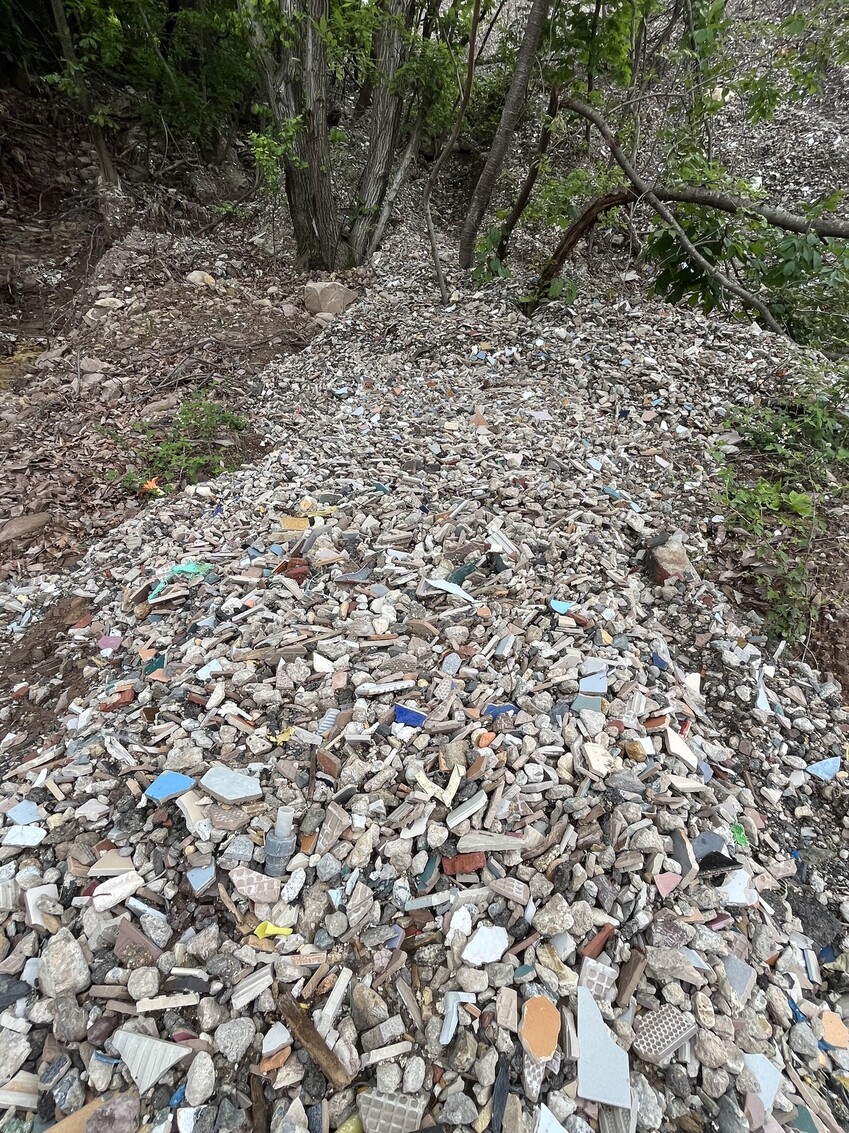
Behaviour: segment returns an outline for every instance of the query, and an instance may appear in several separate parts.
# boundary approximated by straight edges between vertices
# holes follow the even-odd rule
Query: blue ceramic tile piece
[[[831,757],[812,764],[807,767],[807,771],[819,779],[824,781],[828,781],[834,778],[840,769],[840,757]]]
[[[163,803],[175,799],[195,786],[196,780],[183,774],[172,771],[165,771],[158,776],[144,792],[145,796],[158,803]]]
[[[395,707],[395,720],[397,723],[419,728],[423,726],[428,715],[424,712],[396,704]]]
[[[518,712],[518,706],[511,704],[498,705],[492,704],[488,704],[483,710],[481,715],[494,718],[504,714],[514,714]]]
[[[549,607],[556,613],[564,615],[570,611],[576,604],[575,602],[555,599],[549,599]]]
[[[608,680],[606,672],[595,672],[581,678],[579,682],[579,690],[583,694],[603,695],[607,693],[608,687]]]

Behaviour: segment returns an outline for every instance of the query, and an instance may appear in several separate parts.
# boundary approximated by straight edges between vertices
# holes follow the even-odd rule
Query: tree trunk
[[[501,232],[498,246],[495,255],[502,262],[507,256],[509,241],[528,204],[542,168],[543,161],[550,143],[554,121],[559,107],[559,91],[556,85],[551,90],[547,111],[538,142],[536,154],[509,216],[501,226]]]
[[[448,304],[449,296],[439,256],[437,241],[430,208],[430,197],[442,168],[453,152],[472,93],[476,61],[475,46],[480,16],[481,0],[474,0],[468,47],[466,76],[460,95],[460,101],[456,111],[452,131],[434,165],[427,182],[423,196],[423,206],[440,292],[444,303]]]
[[[77,90],[80,107],[88,120],[92,131],[100,169],[101,180],[103,184],[116,188],[120,188],[120,180],[114,167],[102,127],[91,121],[92,106],[89,92],[83,77],[79,82]],[[77,54],[64,7],[63,0],[51,0],[51,9],[60,45],[62,58],[69,69],[74,69],[78,64]]]
[[[602,4],[602,0],[595,0],[591,23],[588,47],[588,59],[586,85],[586,92],[588,101],[592,101],[591,96],[595,88],[596,66],[596,47]],[[590,150],[591,134],[591,124],[587,121],[585,135],[585,148],[588,154]]]
[[[350,241],[354,262],[360,264],[366,258],[390,178],[397,140],[401,106],[400,96],[395,87],[395,77],[402,58],[402,31],[405,0],[385,0],[382,24],[375,38],[374,47],[378,84],[373,94],[368,156],[359,181]]]
[[[411,134],[382,202],[379,218],[371,236],[367,253],[369,257],[377,250],[382,241],[385,230],[391,216],[395,201],[407,177],[410,167],[418,154],[423,131],[425,109],[421,107]]]
[[[320,29],[321,24],[326,25],[329,12],[329,0],[308,0],[306,18],[303,22],[303,97],[302,108],[306,129],[306,141],[311,211],[322,262],[310,266],[332,268],[336,265],[338,245],[338,221],[332,189],[330,146],[327,123],[327,70],[325,41]]]
[[[472,267],[478,231],[489,204],[511,140],[524,104],[535,57],[540,42],[548,8],[548,0],[532,0],[531,7],[522,42],[517,57],[514,73],[505,101],[500,121],[484,168],[474,189],[460,237],[459,260],[461,268]]]

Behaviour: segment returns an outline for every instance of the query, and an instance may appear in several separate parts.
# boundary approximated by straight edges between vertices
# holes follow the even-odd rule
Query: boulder
[[[306,284],[304,290],[304,299],[307,310],[314,315],[321,313],[340,314],[358,298],[358,293],[340,283],[331,281],[315,281]]]

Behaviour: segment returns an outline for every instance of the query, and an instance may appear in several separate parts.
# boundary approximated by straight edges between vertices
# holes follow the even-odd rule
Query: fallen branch
[[[801,234],[812,232],[822,238],[849,239],[849,222],[819,218],[814,218],[792,213],[785,209],[747,200],[730,194],[699,187],[687,187],[679,189],[670,189],[656,184],[651,191],[662,201],[694,204],[733,214],[740,212],[751,213],[760,216],[773,226]]]
[[[767,304],[709,262],[698,250],[674,216],[629,162],[602,115],[589,105],[575,98],[568,98],[563,101],[563,108],[569,110],[595,125],[606,143],[611,154],[638,194],[674,232],[682,249],[691,261],[726,291],[757,311],[768,328],[779,335],[786,333],[774,317]]]
[[[636,199],[633,189],[625,186],[593,199],[587,207],[568,227],[540,274],[535,295],[523,304],[525,314],[531,315],[546,297],[551,282],[560,275],[566,261],[579,243],[591,230],[599,218],[605,213]]]

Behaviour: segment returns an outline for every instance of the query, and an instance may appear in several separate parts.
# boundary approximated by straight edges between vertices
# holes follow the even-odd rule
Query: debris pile
[[[703,441],[722,421],[699,390],[710,367],[769,368],[769,339],[753,351],[743,331],[661,309],[653,328],[640,324],[600,347],[584,325],[525,324],[462,296],[429,338],[426,305],[388,283],[373,289],[305,351],[266,373],[266,412],[277,448],[260,464],[156,503],[93,547],[73,575],[5,586],[0,598],[18,643],[61,593],[90,603],[59,646],[85,677],[85,689],[58,701],[59,725],[39,737],[18,733],[7,707],[0,900],[6,919],[0,975],[0,1104],[38,1115],[39,1128],[92,1106],[83,1128],[292,1133],[410,1133],[431,1126],[508,1133],[830,1131],[845,1127],[849,1061],[844,836],[835,812],[845,779],[846,715],[837,684],[769,649],[758,619],[732,606],[702,567]],[[56,688],[15,684],[12,701],[56,698]]]

